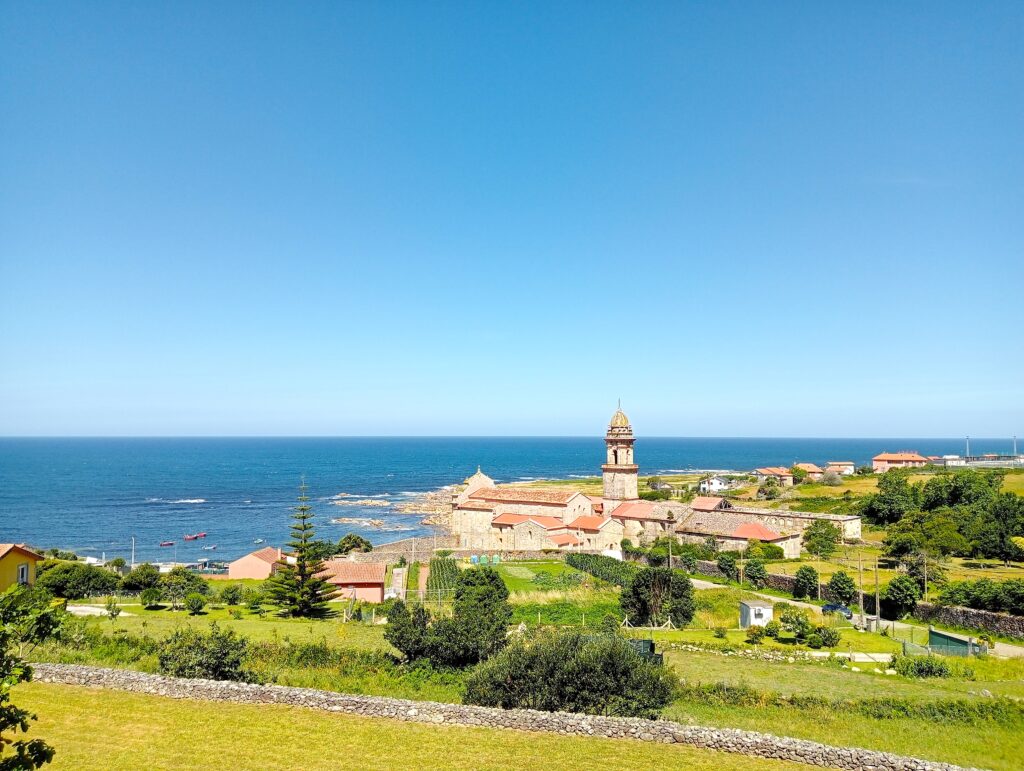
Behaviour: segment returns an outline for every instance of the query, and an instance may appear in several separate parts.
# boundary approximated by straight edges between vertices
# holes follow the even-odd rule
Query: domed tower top
[[[632,434],[632,429],[628,418],[621,408],[621,401],[616,411],[611,418],[608,429],[608,434],[620,436]]]
[[[605,439],[607,455],[606,463],[602,465],[605,511],[610,512],[623,501],[638,499],[638,466],[634,463],[633,452],[634,438],[629,419],[621,409],[620,403],[609,424]]]

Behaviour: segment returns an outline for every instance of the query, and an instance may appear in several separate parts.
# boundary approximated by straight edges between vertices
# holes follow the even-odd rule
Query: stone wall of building
[[[555,733],[562,735],[636,740],[669,744],[677,743],[760,758],[785,760],[838,769],[877,769],[881,771],[957,771],[956,766],[874,751],[840,747],[743,730],[700,727],[667,721],[490,708],[345,694],[301,688],[166,677],[130,671],[73,665],[35,664],[37,681],[111,689],[169,697],[258,704],[276,703],[370,717],[442,725],[460,725]]]
[[[439,534],[436,538],[432,537],[409,538],[377,546],[370,552],[356,552],[350,553],[349,558],[358,563],[376,563],[397,564],[404,555],[407,562],[411,562],[414,555],[417,561],[423,562],[428,561],[433,554],[435,549],[452,549],[456,542],[452,536]]]

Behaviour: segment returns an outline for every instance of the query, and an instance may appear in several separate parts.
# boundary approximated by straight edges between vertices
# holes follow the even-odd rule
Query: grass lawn
[[[688,747],[621,740],[592,739],[481,728],[424,725],[330,713],[277,705],[247,705],[184,700],[77,687],[37,683],[17,687],[16,703],[40,714],[29,735],[46,739],[58,751],[52,769],[104,768],[109,769],[208,769],[212,765],[236,769],[439,768],[451,769],[558,768],[685,768],[710,771],[742,771],[752,766],[750,758]],[[808,767],[796,764],[757,759],[756,767],[781,771]]]
[[[539,561],[529,561],[500,563],[495,568],[503,580],[510,592],[522,592],[545,591],[542,587],[535,584],[533,580],[535,576],[542,573],[554,577],[565,575],[577,575],[587,579],[587,575],[569,566],[564,562],[559,560]]]

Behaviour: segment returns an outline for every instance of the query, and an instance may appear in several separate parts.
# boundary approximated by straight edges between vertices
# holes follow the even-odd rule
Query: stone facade
[[[1017,638],[1024,639],[1024,617],[956,606],[944,606],[923,602],[919,602],[912,615],[917,618],[924,621],[977,630],[984,630]]]
[[[37,681],[111,689],[169,697],[256,704],[283,704],[368,717],[442,725],[457,725],[555,733],[560,735],[625,739],[671,744],[677,743],[753,757],[793,761],[823,767],[854,770],[875,769],[882,771],[958,771],[958,766],[863,749],[836,747],[808,741],[743,730],[700,727],[665,721],[491,708],[366,696],[359,696],[302,688],[167,677],[124,670],[60,664],[39,664],[34,666]]]

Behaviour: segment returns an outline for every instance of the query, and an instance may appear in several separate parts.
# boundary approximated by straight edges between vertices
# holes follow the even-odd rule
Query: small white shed
[[[773,607],[772,603],[762,600],[740,600],[740,628],[744,629],[754,626],[765,626],[773,619]]]

